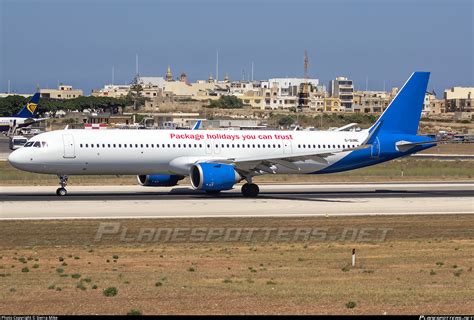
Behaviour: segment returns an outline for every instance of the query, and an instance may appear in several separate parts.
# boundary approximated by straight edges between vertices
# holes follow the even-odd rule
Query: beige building
[[[325,97],[324,100],[324,111],[327,112],[334,112],[345,111],[345,107],[341,105],[341,101],[339,98],[335,97]]]
[[[474,112],[474,87],[453,87],[453,88],[445,90],[444,93],[446,112]]]
[[[430,101],[430,106],[429,115],[437,115],[442,114],[446,112],[445,104],[445,100],[441,99],[434,99]]]
[[[78,97],[83,96],[83,91],[79,89],[75,89],[71,86],[67,85],[61,85],[63,84],[59,85],[58,89],[40,89],[40,95],[42,98],[61,99],[73,99]]]
[[[383,91],[355,91],[353,97],[354,111],[362,113],[380,113],[384,111],[388,106],[393,97],[387,92]]]
[[[117,98],[124,97],[128,95],[130,89],[130,85],[106,85],[103,89],[93,90],[91,95],[97,97],[108,97]]]
[[[450,89],[446,89],[444,92],[444,99],[448,100],[455,99],[467,99],[474,98],[474,87],[453,87]]]

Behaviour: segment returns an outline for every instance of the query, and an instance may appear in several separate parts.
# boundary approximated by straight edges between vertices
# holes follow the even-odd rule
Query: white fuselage
[[[310,154],[323,151],[329,153],[359,146],[367,138],[367,131],[354,132],[338,131],[263,131],[195,130],[115,130],[60,130],[41,134],[32,138],[33,145],[16,151],[10,155],[9,160],[15,167],[28,171],[64,175],[120,175],[171,174],[188,175],[191,166],[198,162],[211,160],[267,157],[271,156],[280,157],[305,153]],[[343,151],[326,157],[324,162],[317,159],[297,162],[298,170],[278,165],[274,169],[274,173],[313,173],[327,167],[348,155],[352,151]],[[33,146],[36,141],[41,142],[41,146]]]

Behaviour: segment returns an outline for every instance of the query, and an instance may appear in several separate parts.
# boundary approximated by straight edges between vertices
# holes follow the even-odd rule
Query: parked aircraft
[[[24,106],[20,112],[10,117],[0,117],[0,131],[5,132],[9,131],[13,127],[20,128],[28,126],[36,122],[44,120],[45,119],[40,119],[36,118],[37,108],[40,96],[40,93],[35,93],[30,99],[28,103]]]

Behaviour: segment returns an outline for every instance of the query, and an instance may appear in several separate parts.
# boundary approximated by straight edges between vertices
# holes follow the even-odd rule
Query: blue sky
[[[418,70],[432,72],[429,89],[435,89],[439,97],[445,87],[474,85],[474,41],[473,0],[375,0],[275,1],[222,0],[188,1],[100,0],[96,1],[58,0],[0,0],[0,91],[5,92],[10,79],[12,91],[32,93],[38,83],[42,87],[56,87],[59,81],[83,89],[85,93],[111,82],[111,69],[115,67],[115,83],[129,83],[135,72],[135,53],[139,55],[140,74],[146,76],[164,76],[167,66],[171,65],[175,77],[185,71],[190,80],[203,79],[215,72],[216,50],[219,50],[220,78],[227,72],[231,79],[241,79],[243,68],[248,76],[253,60],[255,79],[303,75],[303,55],[306,48],[310,61],[309,75],[326,83],[339,74],[354,79],[356,88],[365,89],[367,77],[370,90],[382,90],[385,81],[386,90],[394,86],[401,86],[411,73]]]

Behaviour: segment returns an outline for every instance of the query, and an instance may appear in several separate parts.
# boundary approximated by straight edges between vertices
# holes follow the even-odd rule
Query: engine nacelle
[[[194,189],[201,190],[210,191],[227,190],[232,189],[235,183],[239,182],[242,178],[232,165],[216,163],[199,163],[192,166],[190,172],[190,176],[191,184]]]
[[[139,184],[143,186],[162,187],[166,187],[173,186],[177,185],[180,180],[184,179],[184,176],[178,175],[168,175],[162,174],[164,175],[138,175],[137,178]]]

